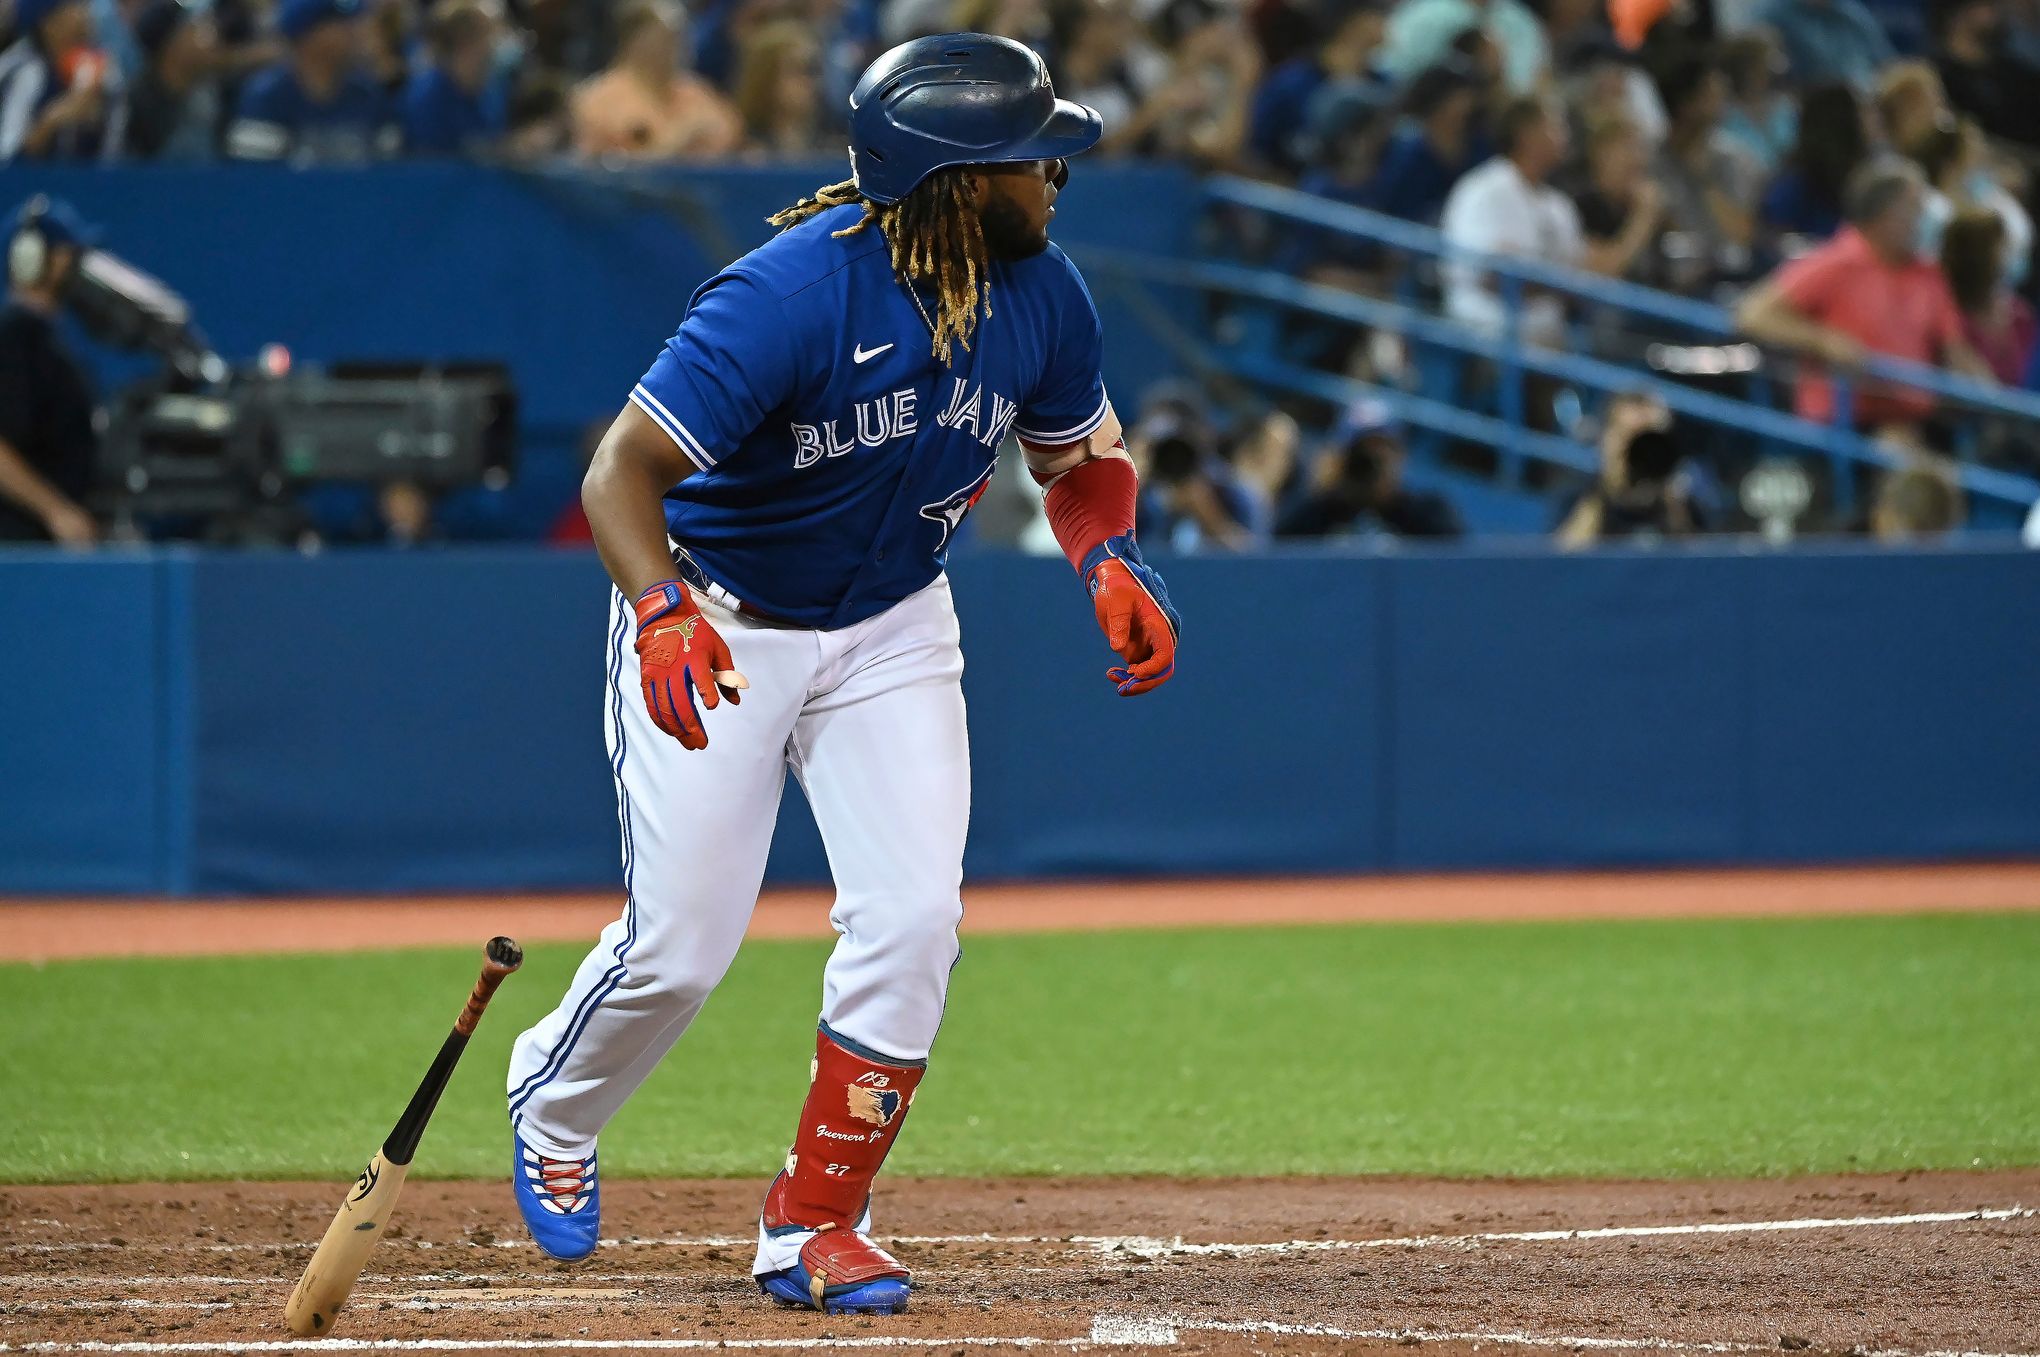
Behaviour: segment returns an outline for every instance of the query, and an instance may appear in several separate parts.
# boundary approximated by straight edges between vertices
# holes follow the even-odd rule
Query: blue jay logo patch
[[[867,1123],[881,1127],[888,1126],[900,1111],[902,1096],[898,1090],[871,1088],[853,1084],[847,1086],[848,1108],[851,1115]]]
[[[969,485],[941,501],[922,506],[919,511],[920,516],[940,525],[943,531],[934,552],[938,559],[944,559],[950,540],[965,517],[984,494],[997,467],[997,457],[993,462]]]

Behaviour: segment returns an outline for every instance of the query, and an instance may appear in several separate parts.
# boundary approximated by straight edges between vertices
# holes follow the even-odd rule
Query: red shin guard
[[[786,1170],[773,1185],[764,1207],[764,1223],[769,1230],[788,1226],[853,1228],[864,1212],[875,1177],[898,1133],[926,1067],[919,1064],[899,1064],[851,1051],[825,1029],[818,1034],[814,1073]]]

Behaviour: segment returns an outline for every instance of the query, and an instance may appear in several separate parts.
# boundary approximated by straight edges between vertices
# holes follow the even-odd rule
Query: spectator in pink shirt
[[[708,83],[681,66],[685,20],[680,11],[662,0],[634,0],[619,11],[616,21],[616,54],[610,66],[578,87],[572,100],[576,151],[587,157],[622,156],[655,159],[702,159],[730,155],[743,141],[742,122],[732,105]]]
[[[1742,330],[1761,342],[1797,349],[1841,368],[1855,367],[1871,352],[1992,380],[1991,371],[1964,337],[1963,318],[1937,262],[1921,255],[1921,225],[1925,188],[1918,170],[1909,164],[1885,160],[1866,166],[1853,176],[1844,195],[1847,224],[1833,239],[1779,269],[1744,298],[1736,314]],[[1858,426],[1908,431],[1934,412],[1932,394],[1884,384],[1865,385],[1853,403]],[[1803,418],[1825,423],[1836,418],[1835,386],[1822,371],[1810,367],[1799,376],[1794,407]]]

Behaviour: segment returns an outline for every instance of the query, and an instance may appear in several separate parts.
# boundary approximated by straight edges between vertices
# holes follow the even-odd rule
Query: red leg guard
[[[824,1028],[818,1035],[813,1075],[786,1170],[768,1193],[763,1214],[766,1227],[853,1228],[864,1211],[874,1179],[906,1116],[925,1065],[894,1063],[848,1049]]]

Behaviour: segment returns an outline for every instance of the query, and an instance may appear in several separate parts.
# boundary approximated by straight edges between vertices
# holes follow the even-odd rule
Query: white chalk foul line
[[[1904,1226],[1972,1221],[1999,1221],[2040,1216],[2040,1208],[2013,1207],[1879,1216],[1701,1223],[1390,1237],[1359,1240],[1296,1240],[1277,1242],[1203,1243],[1151,1236],[1077,1236],[1071,1241],[1104,1252],[1127,1252],[1149,1257],[1180,1253],[1230,1255],[1391,1248],[1424,1248],[1474,1245],[1493,1242],[1548,1242],[1634,1237],[1682,1236]]]
[[[1327,1325],[1291,1324],[1268,1321],[1215,1321],[1189,1317],[1098,1317],[1094,1322],[1093,1334],[1143,1334],[1139,1339],[1111,1339],[1098,1341],[1139,1341],[1162,1347],[1176,1342],[1181,1332],[1211,1332],[1336,1338],[1349,1340],[1494,1343],[1504,1345],[1623,1351],[1692,1352],[1725,1354],[1776,1353],[1778,1345],[1719,1341],[1555,1335],[1491,1330],[1447,1331],[1428,1329],[1347,1329]],[[1851,1348],[1856,1357],[2040,1357],[2034,1353],[1991,1353],[1968,1351]]]
[[[960,1244],[1067,1245],[1101,1254],[1123,1252],[1150,1257],[1173,1253],[1237,1254],[1466,1246],[1498,1242],[1554,1242],[1631,1237],[1681,1236],[1881,1227],[2022,1219],[2040,1215],[2040,1208],[2010,1207],[1873,1216],[1697,1223],[1385,1237],[1355,1240],[1296,1240],[1272,1242],[1196,1242],[1157,1236],[1058,1236],[979,1234],[886,1236],[890,1243],[903,1246]],[[749,1247],[756,1237],[674,1235],[601,1240],[601,1247]],[[146,1251],[183,1252],[303,1251],[313,1247],[312,1240],[285,1243],[249,1242],[191,1245],[138,1246]],[[439,1244],[423,1240],[392,1240],[383,1244],[426,1250],[477,1247],[528,1249],[536,1247],[527,1239],[498,1239],[489,1241],[460,1240]],[[129,1249],[137,1246],[82,1241],[61,1243],[10,1243],[0,1246],[8,1251],[45,1253]]]

